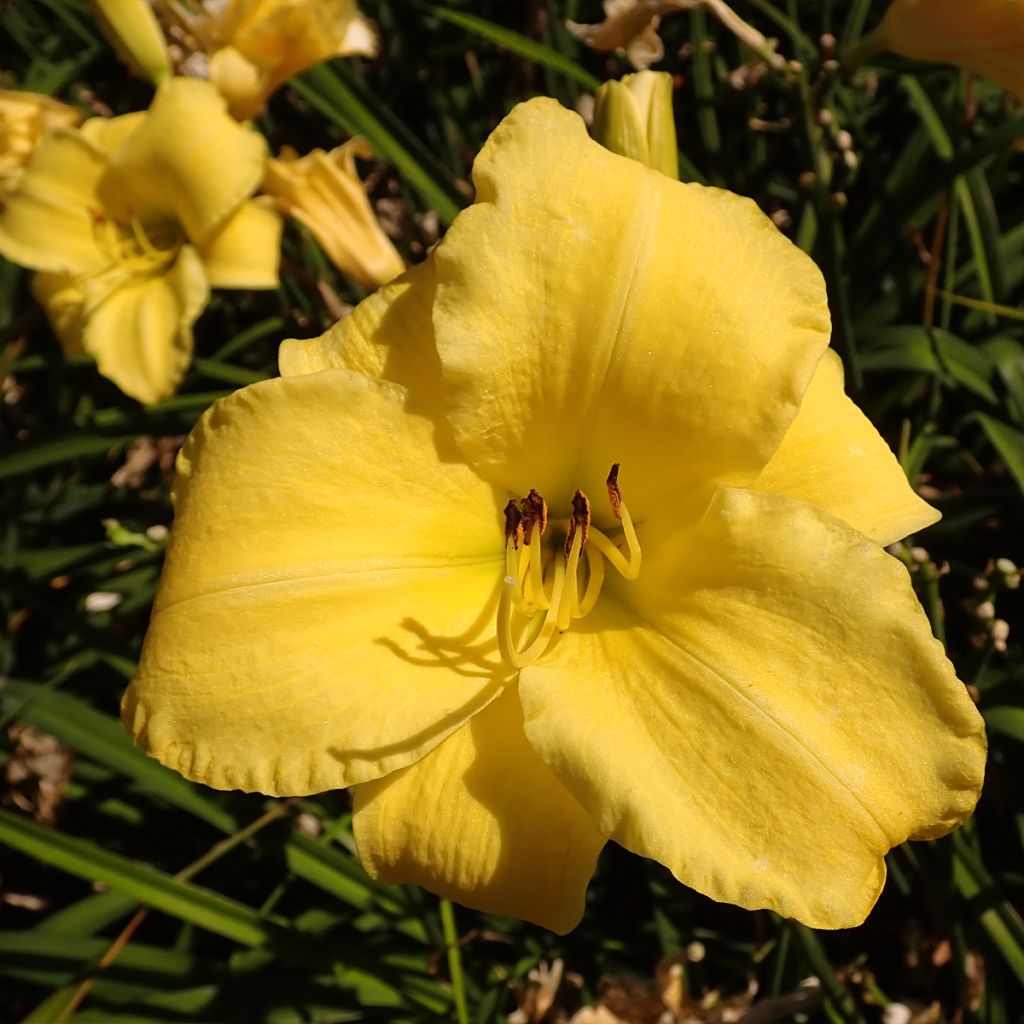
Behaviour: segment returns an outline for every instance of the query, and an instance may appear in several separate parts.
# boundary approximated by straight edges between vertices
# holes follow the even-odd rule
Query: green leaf
[[[988,730],[1011,738],[1024,744],[1024,707],[1009,705],[1001,705],[984,709],[983,714]]]
[[[125,447],[138,437],[135,433],[127,434],[80,433],[52,440],[21,443],[0,457],[0,479],[7,479],[45,467],[68,462],[73,459],[103,455]]]
[[[462,206],[449,182],[432,173],[410,150],[410,139],[398,139],[395,132],[386,127],[379,112],[371,109],[370,101],[364,101],[331,65],[322,64],[291,80],[292,87],[330,121],[350,133],[366,137],[379,159],[390,162],[446,224],[450,224]]]
[[[979,413],[974,416],[990,442],[1002,458],[1008,471],[1013,475],[1020,489],[1024,493],[1024,433],[1008,425],[985,414]]]
[[[1005,336],[998,336],[987,341],[982,347],[995,367],[1007,392],[1007,408],[1010,415],[1018,424],[1024,425],[1024,345],[1012,338]]]
[[[998,395],[990,383],[995,371],[987,355],[949,332],[938,328],[928,329],[919,325],[890,326],[863,335],[866,350],[861,353],[861,364],[864,370],[912,370],[939,376],[962,386],[993,405],[998,405]]]
[[[0,842],[29,856],[89,881],[103,883],[156,909],[247,946],[270,944],[296,945],[300,937],[292,935],[283,919],[262,916],[252,909],[216,893],[189,883],[181,882],[152,868],[142,866],[84,840],[41,826],[22,816],[0,808]]]
[[[429,11],[439,18],[464,28],[521,56],[565,75],[592,92],[599,86],[600,80],[571,60],[548,46],[477,16],[432,5]]]
[[[225,832],[233,832],[238,826],[233,816],[224,810],[201,789],[147,756],[132,744],[127,732],[118,720],[102,713],[83,701],[63,691],[28,682],[9,680],[0,692],[0,706],[6,716],[11,714],[57,737],[73,749],[133,781],[140,789],[163,799]]]

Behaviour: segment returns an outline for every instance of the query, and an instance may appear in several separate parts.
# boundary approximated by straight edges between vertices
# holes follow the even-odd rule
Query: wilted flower
[[[658,29],[662,15],[678,11],[681,5],[675,0],[603,0],[602,7],[605,17],[602,22],[595,24],[582,24],[570,21],[566,23],[571,33],[591,48],[603,52],[617,51],[625,54],[635,68],[644,70],[664,57],[664,46],[658,34]]]
[[[184,69],[208,77],[227,98],[232,115],[242,120],[260,114],[271,94],[291,76],[336,56],[357,55],[376,56],[377,40],[369,24],[358,11],[355,0],[201,0],[187,5],[180,0],[155,0],[164,17],[181,28],[196,52]],[[201,68],[195,58],[206,57]]]
[[[281,223],[277,214],[259,201],[248,201],[265,172],[265,141],[228,117],[222,97],[206,82],[175,78],[159,88],[150,110],[109,119],[91,118],[79,129],[62,129],[44,139],[0,215],[0,254],[38,272],[33,286],[66,353],[87,352],[96,358],[100,372],[138,400],[151,403],[173,392],[193,356],[191,326],[207,303],[210,287],[275,288]]]
[[[903,566],[880,546],[934,522],[937,514],[914,494],[882,439],[844,393],[820,273],[750,202],[727,192],[680,183],[594,144],[579,117],[544,99],[519,105],[492,135],[473,168],[478,201],[460,215],[430,259],[372,295],[323,338],[283,345],[280,378],[250,386],[217,403],[200,421],[180,455],[173,537],[137,676],[124,698],[123,717],[140,746],[186,776],[219,787],[292,795],[354,785],[356,844],[365,867],[384,881],[413,881],[470,905],[567,930],[577,922],[598,851],[608,838],[668,866],[679,879],[712,897],[834,928],[861,922],[885,881],[885,852],[905,839],[943,835],[971,813],[981,784],[985,745],[981,719],[930,630]]]
[[[843,60],[849,66],[855,66],[876,52],[885,49],[916,60],[953,63],[990,78],[1024,99],[1024,0],[894,0],[877,29],[864,38]]]
[[[81,116],[77,110],[48,96],[30,92],[7,90],[0,90],[0,194],[13,188],[21,178],[25,166],[39,142],[46,134],[61,127],[71,127],[81,122]]]
[[[404,270],[404,263],[378,223],[356,169],[355,157],[372,157],[372,150],[364,140],[355,138],[329,152],[317,149],[300,158],[294,151],[285,149],[279,158],[269,160],[263,191],[276,198],[280,208],[308,228],[336,267],[366,287],[375,288],[389,281]]]

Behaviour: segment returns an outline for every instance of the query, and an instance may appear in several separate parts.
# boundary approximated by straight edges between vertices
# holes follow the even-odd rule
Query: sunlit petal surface
[[[417,760],[496,695],[509,677],[495,652],[493,616],[503,560],[496,502],[489,486],[463,466],[442,464],[434,445],[430,421],[404,411],[402,389],[338,369],[251,386],[214,405],[191,436],[179,462],[174,536],[137,678],[125,699],[124,718],[142,746],[178,771],[213,786],[276,793],[313,792],[371,779]]]
[[[544,759],[595,817],[598,827],[625,846],[667,865],[682,881],[715,898],[750,908],[767,907],[816,927],[849,927],[862,922],[885,880],[884,853],[908,837],[939,835],[958,825],[974,806],[983,771],[985,743],[982,721],[931,632],[901,564],[838,519],[782,496],[725,489],[698,529],[648,537],[645,572],[563,637],[548,658],[522,671],[520,686],[528,736]]]
[[[830,349],[819,364],[797,416],[779,449],[757,479],[756,488],[806,500],[838,516],[884,546],[937,522],[940,514],[916,495],[908,483],[905,474],[880,434],[844,392],[842,363]]]
[[[278,274],[282,225],[280,216],[264,202],[253,200],[245,202],[201,251],[203,260],[211,286],[231,288],[276,288],[279,282]]]
[[[581,119],[549,99],[521,104],[492,135],[473,166],[478,202],[457,220],[436,255],[438,283],[434,322],[455,435],[471,464],[518,495],[535,487],[550,500],[567,500],[575,487],[599,496],[612,461],[629,467],[634,508],[641,516],[657,502],[713,480],[752,481],[773,453],[793,418],[830,333],[825,293],[819,272],[749,201],[727,192],[674,182],[589,140]]]
[[[604,839],[589,816],[538,757],[523,734],[522,713],[514,688],[499,698],[415,765],[354,789],[354,830],[360,856],[370,873],[384,881],[412,882],[472,907],[528,919],[562,933],[574,928],[582,915],[586,888]]]

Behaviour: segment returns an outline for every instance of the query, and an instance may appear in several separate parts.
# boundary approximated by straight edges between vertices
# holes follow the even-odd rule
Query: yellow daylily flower
[[[14,90],[0,90],[0,194],[13,189],[22,176],[25,166],[40,141],[46,134],[62,127],[73,127],[81,121],[81,115],[77,110],[46,95]]]
[[[89,119],[78,129],[65,129],[49,135],[38,147],[17,189],[7,196],[0,217],[0,254],[38,272],[33,286],[67,355],[85,351],[95,357],[99,371],[140,402],[153,402],[172,394],[192,358],[192,325],[207,303],[210,287],[273,288],[277,283],[281,221],[263,200],[249,200],[264,172],[266,153],[263,139],[228,116],[223,98],[205,81],[175,78],[159,88],[149,111],[108,119]]]
[[[355,159],[372,157],[372,150],[366,141],[355,137],[328,153],[319,148],[300,158],[293,150],[285,149],[278,158],[269,160],[263,190],[277,200],[280,209],[306,226],[337,268],[366,287],[375,288],[391,280],[405,269],[403,261],[377,221],[356,168]]]
[[[358,10],[355,0],[200,0],[187,8],[176,0],[156,0],[162,16],[185,30],[196,53],[207,57],[205,74],[227,98],[232,115],[240,120],[254,117],[263,110],[271,94],[291,76],[334,57],[352,55],[377,56],[377,40],[372,28]]]
[[[894,0],[877,29],[867,35],[843,60],[847,66],[854,67],[884,48],[916,60],[953,63],[994,80],[1024,99],[1024,0]]]
[[[567,931],[578,922],[597,853],[608,838],[664,864],[683,882],[715,898],[833,928],[862,922],[883,887],[886,851],[906,839],[943,835],[971,813],[981,784],[986,746],[981,718],[931,632],[904,567],[881,547],[938,518],[912,490],[882,439],[843,391],[840,362],[830,351],[825,287],[815,266],[746,198],[674,180],[590,141],[581,119],[549,99],[518,105],[491,136],[473,167],[478,196],[427,260],[376,292],[322,338],[283,344],[280,379],[255,384],[215,404],[194,430],[180,455],[174,530],[137,676],[123,699],[123,719],[139,744],[165,764],[207,785],[285,795],[354,785],[356,843],[364,866],[383,881],[412,881],[470,905]]]
[[[161,27],[148,0],[88,0],[98,24],[120,57],[134,73],[146,78],[158,85],[172,76],[170,57]]]

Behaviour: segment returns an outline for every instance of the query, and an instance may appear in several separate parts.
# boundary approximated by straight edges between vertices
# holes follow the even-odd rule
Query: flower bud
[[[595,139],[611,151],[636,160],[674,179],[678,179],[678,159],[674,116],[672,106],[672,77],[666,72],[641,71],[618,80],[603,83],[597,91],[592,133]]]
[[[90,5],[101,29],[121,58],[133,72],[148,79],[157,85],[172,76],[170,60],[163,32],[147,0],[90,0]]]

